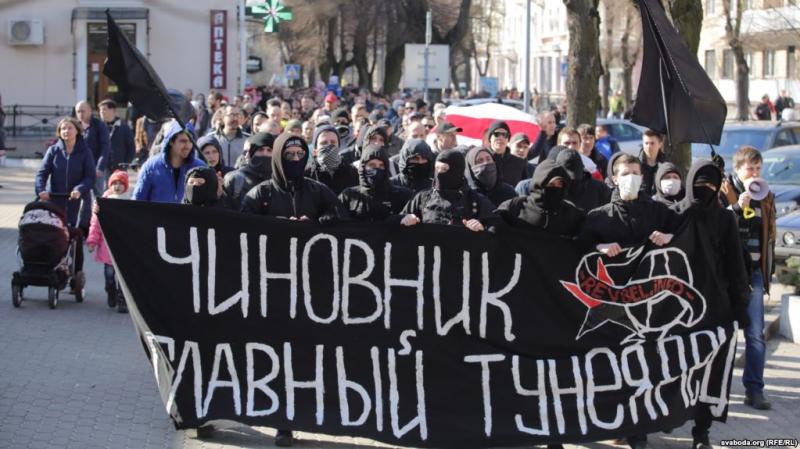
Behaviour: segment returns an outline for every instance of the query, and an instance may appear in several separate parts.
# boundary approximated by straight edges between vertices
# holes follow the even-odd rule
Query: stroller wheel
[[[55,309],[58,303],[58,290],[54,287],[49,287],[48,290],[48,304],[51,309]]]
[[[21,304],[23,299],[22,292],[22,287],[18,285],[17,285],[12,282],[12,302],[14,307],[20,307]]]

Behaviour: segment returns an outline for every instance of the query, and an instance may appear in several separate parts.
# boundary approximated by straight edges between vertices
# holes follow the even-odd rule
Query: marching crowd
[[[753,147],[742,147],[734,156],[730,176],[711,160],[697,160],[686,175],[665,158],[663,136],[646,130],[639,156],[623,153],[603,126],[560,127],[559,111],[539,114],[540,135],[512,134],[508,123],[496,120],[485,132],[483,146],[458,146],[457,135],[462,130],[448,121],[443,103],[430,108],[424,101],[401,97],[391,102],[355,92],[341,98],[328,91],[317,108],[317,98],[311,93],[286,92],[257,100],[240,95],[229,102],[217,91],[204,98],[199,94],[193,102],[195,113],[183,128],[176,120],[159,123],[146,118],[120,119],[112,99],[99,103],[99,117],[93,117],[90,104],[82,102],[75,107],[75,118],[64,118],[57,124],[56,141],[46,152],[34,186],[39,199],[53,201],[65,208],[70,226],[82,228],[88,247],[104,265],[110,305],[116,295],[113,269],[92,204],[92,195],[116,198],[128,191],[127,166],[140,164],[132,200],[177,203],[238,211],[330,226],[346,221],[380,222],[409,227],[427,223],[461,226],[476,232],[501,232],[505,226],[532,229],[575,240],[584,248],[615,256],[625,247],[649,241],[656,246],[668,245],[681,226],[695,226],[712,255],[716,279],[727,289],[733,319],[746,331],[746,364],[743,377],[747,404],[762,411],[771,408],[763,393],[765,355],[763,294],[769,291],[775,235],[775,207],[772,193],[759,202],[753,199],[746,186],[761,173],[762,155]],[[709,448],[710,412],[700,410],[693,429],[694,447]],[[633,435],[626,440],[635,449],[646,446],[646,435]],[[292,445],[292,431],[278,431],[277,445]],[[76,269],[82,270],[83,256],[79,248]]]

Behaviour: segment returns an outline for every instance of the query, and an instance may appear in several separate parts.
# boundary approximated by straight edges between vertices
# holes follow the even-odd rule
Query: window
[[[792,133],[790,129],[781,130],[777,135],[773,144],[774,147],[788,145],[793,145],[795,142]]]
[[[716,57],[715,50],[706,50],[705,55],[705,69],[708,75],[712,79],[716,79]]]
[[[796,46],[789,46],[787,50],[787,72],[786,77],[789,79],[793,79],[797,77],[796,68],[797,63]]]
[[[734,79],[735,68],[733,50],[723,50],[723,66],[722,79]]]
[[[706,16],[711,16],[716,14],[715,3],[716,0],[706,0],[705,3],[705,10]]]
[[[774,76],[775,60],[775,50],[763,50],[763,63],[762,67],[763,71],[763,77],[766,78]]]

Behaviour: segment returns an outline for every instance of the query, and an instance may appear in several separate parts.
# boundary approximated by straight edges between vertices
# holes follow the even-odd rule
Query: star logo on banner
[[[264,3],[250,5],[245,8],[245,13],[250,16],[264,19],[264,31],[268,33],[277,32],[279,23],[285,21],[293,20],[293,14],[290,8],[286,7],[278,0],[270,0]]]
[[[575,340],[608,324],[614,324],[629,332],[623,343],[643,340],[649,337],[664,338],[675,325],[690,328],[698,323],[705,315],[706,301],[702,294],[694,287],[693,276],[686,254],[678,248],[660,248],[644,253],[644,247],[629,248],[617,257],[611,258],[597,252],[584,256],[576,269],[575,282],[561,281],[562,286],[588,309]]]

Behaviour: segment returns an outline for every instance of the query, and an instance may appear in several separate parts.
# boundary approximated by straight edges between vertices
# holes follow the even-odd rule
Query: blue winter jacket
[[[91,215],[91,189],[94,184],[96,175],[94,158],[82,136],[78,138],[71,154],[67,155],[64,142],[60,139],[46,151],[41,165],[36,175],[35,182],[35,192],[38,197],[39,192],[47,191],[51,193],[51,201],[65,209],[69,226],[88,226]],[[75,190],[81,192],[81,199],[69,201],[66,196]]]
[[[179,168],[177,183],[174,176],[173,168],[169,162],[169,148],[175,137],[183,129],[175,121],[169,126],[161,145],[161,152],[149,158],[142,167],[139,174],[136,186],[131,197],[135,200],[172,203],[179,203],[183,200],[186,175],[189,169],[207,165],[198,158],[194,149]]]

